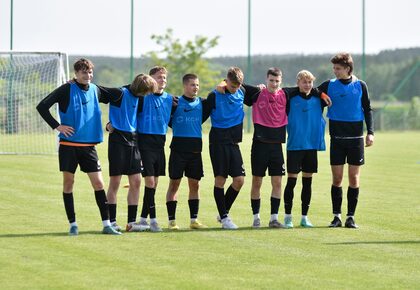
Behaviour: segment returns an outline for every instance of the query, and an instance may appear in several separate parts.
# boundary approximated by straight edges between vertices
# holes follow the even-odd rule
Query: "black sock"
[[[95,197],[98,208],[99,208],[102,221],[107,220],[109,220],[109,211],[106,196],[106,194],[104,190],[98,190],[100,191],[95,191]]]
[[[333,185],[331,187],[331,195],[333,211],[333,214],[341,214],[341,209],[343,193],[342,192],[342,187],[337,187]]]
[[[198,215],[199,207],[199,199],[192,199],[188,200],[188,201],[190,213],[190,218],[193,219],[197,219]]]
[[[64,193],[63,191],[63,199],[66,213],[69,223],[72,223],[76,221],[75,213],[74,208],[74,204],[73,193]]]
[[[220,219],[223,219],[227,217],[226,206],[225,202],[224,189],[222,188],[214,187],[214,196],[217,207],[219,214]]]
[[[112,223],[116,221],[116,217],[117,205],[115,204],[108,204],[110,220],[111,224]]]
[[[260,207],[261,199],[251,199],[251,205],[252,211],[254,215],[257,214],[259,214],[260,210]]]
[[[293,205],[294,192],[294,188],[296,184],[297,180],[297,178],[291,177],[289,177],[287,181],[287,182],[284,193],[284,203],[285,213],[287,214],[291,214]]]
[[[225,199],[226,211],[228,214],[233,204],[239,193],[239,191],[236,191],[231,185],[227,190],[225,195]]]
[[[151,219],[156,218],[155,198],[155,193],[156,189],[155,188],[151,188],[145,187],[145,196],[147,197],[147,201],[149,208],[149,214]]]
[[[176,213],[177,201],[167,201],[166,204],[168,216],[168,220],[175,220],[176,218]]]
[[[280,199],[278,198],[272,197],[270,198],[271,210],[271,214],[278,214],[280,203]]]
[[[127,223],[135,222],[136,220],[137,213],[138,207],[138,205],[128,205],[128,212],[127,219]]]
[[[301,199],[302,205],[301,203],[302,215],[306,216],[308,212],[310,204],[312,191],[311,185],[312,183],[312,177],[302,177],[302,184]]]
[[[359,192],[359,188],[354,188],[348,187],[347,196],[348,205],[347,203],[348,208],[347,215],[348,216],[354,216],[356,208],[358,201]]]
[[[143,202],[141,214],[141,218],[145,218],[146,219],[148,217],[149,211],[148,197],[146,193],[147,192],[146,187],[145,187],[143,199]]]

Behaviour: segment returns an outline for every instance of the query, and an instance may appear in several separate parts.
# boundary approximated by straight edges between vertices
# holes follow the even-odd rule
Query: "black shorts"
[[[245,176],[245,170],[240,150],[239,145],[235,144],[210,144],[210,156],[212,164],[214,176],[222,176],[226,178],[230,175],[232,177]]]
[[[143,163],[143,170],[142,175],[146,177],[147,176],[154,176],[156,177],[161,176],[165,176],[165,168],[166,162],[164,149],[163,148],[159,150],[142,150],[140,149],[141,158]]]
[[[88,173],[93,172],[97,172],[101,171],[101,167],[95,146],[71,146],[59,144],[59,165],[60,171],[70,172],[74,174],[79,164],[82,172]]]
[[[195,179],[200,180],[203,176],[203,166],[201,152],[196,153],[188,152],[183,152],[171,150],[169,161],[169,177],[172,179],[179,179],[183,177],[184,171],[186,177]]]
[[[287,150],[287,173],[297,174],[301,171],[307,173],[316,173],[318,168],[317,150]]]
[[[363,138],[351,139],[339,139],[331,137],[330,144],[330,165],[343,165],[347,162],[349,164],[358,166],[363,165],[365,161],[364,156],[364,142]]]
[[[108,142],[108,147],[109,176],[130,175],[141,173],[143,169],[142,162],[139,150],[137,146],[130,146],[115,142]]]
[[[251,155],[251,159],[252,175],[255,176],[264,177],[268,167],[268,172],[269,176],[281,176],[285,175],[285,168],[283,152],[281,143],[266,143],[255,141],[252,144]]]

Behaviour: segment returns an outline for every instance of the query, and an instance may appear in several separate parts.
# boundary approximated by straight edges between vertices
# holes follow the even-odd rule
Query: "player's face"
[[[273,93],[279,90],[282,81],[282,77],[280,76],[274,76],[269,74],[266,80],[266,85],[268,90]]]
[[[304,93],[308,95],[313,87],[313,80],[311,80],[307,78],[303,78],[303,79],[298,80],[297,84],[299,88],[299,91]]]
[[[166,76],[167,78],[166,73],[162,72],[163,71],[159,71],[152,75],[150,76],[157,82],[158,88],[158,92],[162,92],[166,87],[167,81]]]
[[[90,69],[86,70],[82,70],[75,72],[76,79],[78,83],[85,85],[87,85],[92,81],[93,77],[93,69]]]
[[[349,73],[350,68],[345,66],[343,66],[339,64],[334,64],[333,67],[333,71],[337,79],[345,79],[349,78],[350,74]]]
[[[184,84],[184,95],[187,97],[192,98],[197,96],[199,89],[199,80],[197,79],[191,79],[187,82],[189,83]]]
[[[227,79],[226,80],[226,87],[229,92],[233,94],[236,93],[239,88],[240,88],[241,84],[233,83],[231,80]]]

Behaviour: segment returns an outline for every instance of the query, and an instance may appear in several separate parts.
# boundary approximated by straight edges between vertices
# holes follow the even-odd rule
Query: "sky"
[[[74,55],[119,56],[130,57],[130,14],[131,0],[13,0],[13,50],[18,51],[59,51]],[[356,53],[362,53],[362,0],[251,0],[251,54],[286,54],[290,53],[307,54],[335,53],[341,51]],[[134,0],[134,56],[139,57],[147,52],[159,50],[159,46],[150,38],[152,34],[163,35],[168,28],[172,28],[174,36],[183,42],[194,39],[197,35],[212,37],[219,36],[219,44],[210,50],[206,57],[248,55],[248,0]],[[418,21],[420,9],[420,0],[366,0],[366,35],[365,50],[367,54],[377,53],[382,50],[420,46],[420,25]],[[0,0],[0,51],[8,51],[10,47],[10,0]]]

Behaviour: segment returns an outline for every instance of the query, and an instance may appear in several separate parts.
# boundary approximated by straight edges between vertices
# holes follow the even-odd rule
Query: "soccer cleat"
[[[142,227],[140,223],[131,222],[126,225],[126,232],[140,232],[145,231],[143,227]]]
[[[207,226],[201,223],[197,220],[195,221],[190,223],[190,229],[203,229],[208,228]]]
[[[357,225],[352,217],[347,217],[345,224],[345,227],[348,228],[354,228],[356,229],[360,227]]]
[[[269,228],[287,228],[277,220],[273,220],[269,222]]]
[[[122,233],[117,231],[111,226],[105,226],[102,231],[103,234],[112,235],[122,235]]]
[[[309,219],[307,218],[302,218],[300,224],[301,227],[310,228],[314,227],[313,226]]]
[[[261,223],[260,218],[257,218],[253,220],[253,222],[252,227],[255,228],[259,228],[261,227]]]
[[[129,183],[128,183],[124,185],[123,188],[129,188]]]
[[[78,226],[76,225],[74,225],[70,227],[69,234],[70,236],[74,236],[78,235]]]
[[[223,229],[234,230],[238,229],[238,226],[232,222],[232,220],[228,217],[226,218],[221,221],[222,225],[222,227]]]
[[[150,225],[150,231],[153,232],[162,232],[162,230],[159,226],[157,222],[151,222]]]
[[[150,230],[150,226],[146,220],[140,220],[140,222],[138,223],[140,227],[140,231],[146,231]]]
[[[342,227],[342,223],[340,219],[340,217],[339,219],[336,215],[333,220],[330,224],[329,227],[333,228],[338,227]]]
[[[168,225],[168,229],[171,230],[179,230],[179,226],[177,225],[175,220],[171,220],[173,221],[169,221]]]
[[[116,231],[121,232],[122,229],[121,228],[116,222],[112,222],[111,225]]]
[[[286,228],[293,228],[294,226],[292,221],[292,217],[291,216],[289,217],[285,217],[284,220],[284,224]]]

